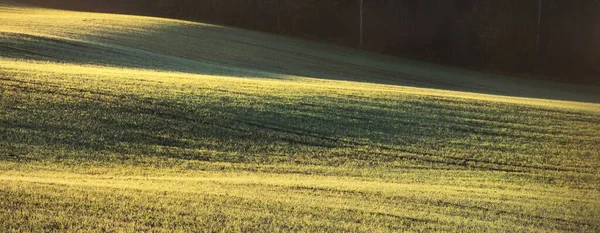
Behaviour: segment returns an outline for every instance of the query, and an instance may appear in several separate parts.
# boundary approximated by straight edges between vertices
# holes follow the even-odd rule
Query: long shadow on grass
[[[0,32],[0,57],[65,63],[89,65],[106,65],[114,67],[159,70],[163,71],[239,77],[254,77],[277,78],[276,76],[258,72],[247,69],[224,66],[215,61],[206,60],[202,61],[193,60],[180,57],[165,55],[131,47],[73,40],[32,35],[17,33],[12,33]]]
[[[147,37],[162,41],[180,43],[180,46],[164,45],[163,53],[201,61],[213,61],[228,67],[239,67],[273,74],[277,77],[297,76],[360,82],[409,86],[512,96],[592,102],[600,102],[600,96],[595,87],[585,87],[568,84],[543,81],[522,80],[515,78],[492,75],[420,62],[400,59],[337,46],[289,38],[245,30],[214,26],[172,23],[146,30]],[[140,43],[129,33],[125,34],[114,31],[112,36],[123,39],[120,43],[153,51],[156,46],[146,43]],[[229,76],[239,76],[233,73]]]
[[[54,61],[67,63],[104,65],[234,77],[286,78],[295,76],[430,88],[501,95],[592,102],[600,102],[600,97],[594,88],[588,88],[574,85],[545,82],[526,81],[507,77],[494,77],[490,75],[429,64],[405,60],[344,48],[233,28],[170,22],[160,26],[144,27],[128,31],[106,30],[101,34],[79,35],[86,40],[71,40],[13,33],[0,33],[0,56],[12,58]]]
[[[480,105],[476,108],[461,108],[465,103],[452,103],[457,100],[412,99],[399,102],[373,102],[357,98],[339,99],[332,97],[322,97],[317,101],[308,98],[300,103],[292,103],[284,97],[271,97],[252,106],[236,106],[220,102],[219,98],[204,97],[208,102],[185,102],[175,98],[150,99],[122,93],[96,92],[90,97],[85,89],[67,89],[59,91],[43,85],[31,86],[12,84],[4,91],[25,95],[36,94],[54,102],[43,102],[36,106],[20,109],[17,104],[3,108],[7,114],[0,121],[4,155],[12,155],[1,159],[13,159],[32,155],[47,159],[59,157],[102,160],[102,154],[109,154],[113,157],[135,155],[211,161],[277,163],[281,162],[322,165],[366,164],[417,164],[421,166],[510,171],[550,170],[557,171],[586,171],[597,169],[593,160],[598,154],[593,149],[597,143],[594,129],[583,130],[576,128],[553,128],[547,126],[569,122],[576,125],[600,125],[600,121],[592,115],[582,113],[530,107],[516,107],[509,105]],[[581,164],[593,164],[582,168]],[[574,116],[580,121],[571,121]],[[242,95],[234,98],[247,98]]]

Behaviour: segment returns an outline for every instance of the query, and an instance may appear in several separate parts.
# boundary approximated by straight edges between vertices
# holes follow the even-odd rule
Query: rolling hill
[[[0,211],[0,231],[408,231],[559,231],[592,232],[600,230],[600,94],[595,87],[526,80],[457,69],[305,41],[227,27],[160,18],[52,10],[0,2]]]

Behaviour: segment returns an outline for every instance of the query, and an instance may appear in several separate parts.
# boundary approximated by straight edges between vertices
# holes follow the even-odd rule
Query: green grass
[[[527,81],[399,59],[337,47],[213,25],[146,17],[61,11],[0,4],[0,227],[0,231],[403,231],[554,231],[597,232],[600,228],[600,96],[594,87]]]

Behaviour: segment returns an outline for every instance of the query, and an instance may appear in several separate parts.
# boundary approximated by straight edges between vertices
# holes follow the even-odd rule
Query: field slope
[[[0,3],[0,232],[39,231],[342,231],[346,232],[403,231],[599,232],[600,224],[600,94],[595,88],[488,75],[271,35],[206,24],[147,17],[63,11]]]

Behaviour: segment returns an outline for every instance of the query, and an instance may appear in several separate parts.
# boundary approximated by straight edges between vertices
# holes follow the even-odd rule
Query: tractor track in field
[[[273,122],[266,122],[263,124],[245,121],[237,121],[241,123],[257,127],[296,135],[306,137],[310,137],[318,139],[330,141],[344,145],[350,145],[354,147],[359,146],[367,146],[382,149],[395,153],[415,154],[418,157],[407,157],[408,159],[419,160],[435,163],[441,163],[449,165],[453,165],[491,170],[514,172],[524,172],[528,169],[557,171],[564,172],[582,172],[574,168],[563,168],[548,166],[525,165],[521,164],[515,164],[500,162],[458,157],[454,156],[447,156],[424,152],[421,152],[375,144],[329,137],[304,131],[297,131],[281,128],[274,126]],[[513,169],[508,168],[493,168],[469,165],[467,162],[490,165],[513,167]],[[432,158],[439,158],[443,160],[436,160]],[[369,154],[374,152],[365,152]]]
[[[0,52],[7,51],[14,51],[18,53],[31,54],[29,55],[38,56],[44,58],[51,59],[51,57],[44,54],[39,53],[23,49],[6,45],[0,44]],[[2,55],[1,57],[5,56],[7,55]]]
[[[468,205],[446,201],[441,199],[433,200],[422,199],[404,196],[394,196],[396,195],[389,196],[377,193],[376,198],[380,198],[392,204],[398,204],[399,201],[438,207],[442,208],[447,207],[452,207],[458,209],[464,209],[476,211],[488,212],[499,215],[505,215],[520,218],[544,220],[550,220],[566,224],[599,228],[599,225],[561,218],[556,217],[542,216],[522,213],[474,205]],[[351,196],[361,196],[365,198],[373,198],[373,193],[357,190],[346,190],[321,187],[313,187],[295,186],[291,189],[299,190],[303,190],[311,192],[327,192]],[[572,230],[576,228],[570,228],[563,226],[564,230]],[[273,185],[271,186],[286,187],[279,185]]]
[[[368,110],[370,111],[353,108],[336,107],[320,105],[308,105],[304,103],[299,104],[311,107],[311,112],[320,113],[337,116],[343,119],[353,119],[369,123],[383,120],[393,125],[406,125],[417,126],[423,128],[428,128],[432,126],[442,126],[450,130],[463,133],[466,135],[470,135],[474,133],[491,137],[503,137],[518,138],[530,140],[537,140],[541,138],[549,138],[554,133],[545,131],[536,125],[524,124],[519,124],[520,130],[511,133],[507,132],[498,132],[491,130],[487,130],[481,126],[481,124],[496,125],[506,129],[514,125],[506,121],[486,119],[456,114],[449,112],[445,112],[439,116],[430,117],[424,116],[418,119],[409,119],[405,117],[391,116],[387,116],[386,111],[393,111],[394,109]],[[300,112],[307,110],[305,108],[291,106],[286,106],[284,108]],[[356,112],[357,110],[362,114],[349,114],[345,112]],[[536,135],[525,135],[522,133],[530,133]],[[465,121],[460,121],[452,118],[459,118]],[[421,106],[411,106],[411,108],[417,108]],[[434,117],[436,122],[432,124]],[[466,122],[468,119],[469,123]]]

